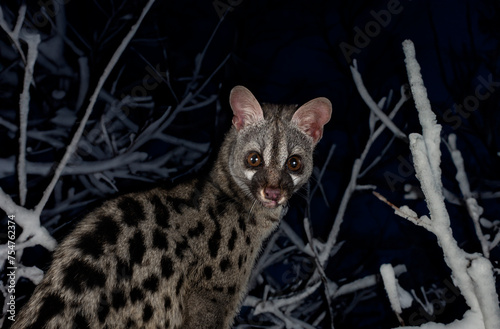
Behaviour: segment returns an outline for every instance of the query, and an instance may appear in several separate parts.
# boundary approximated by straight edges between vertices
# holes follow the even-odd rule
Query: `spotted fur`
[[[235,117],[232,128],[226,138],[213,169],[208,177],[184,182],[169,189],[157,188],[145,192],[128,194],[109,201],[86,217],[55,251],[53,264],[14,324],[13,329],[69,328],[229,328],[245,294],[248,279],[263,240],[277,227],[288,198],[306,182],[312,172],[312,150],[321,136],[323,126],[330,118],[331,106],[327,99],[322,98],[311,101],[300,108],[266,105],[263,110],[250,92],[244,87],[234,87],[230,100]],[[301,159],[301,170],[290,171],[285,162],[292,154]],[[261,166],[251,167],[247,160],[248,152],[257,152],[262,158]]]

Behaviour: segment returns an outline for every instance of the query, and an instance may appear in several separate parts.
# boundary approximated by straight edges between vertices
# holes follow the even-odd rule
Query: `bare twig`
[[[425,228],[430,231],[432,230],[432,224],[430,220],[427,216],[423,216],[419,218],[416,213],[409,208],[405,206],[401,207],[396,206],[379,193],[375,191],[371,192],[380,200],[388,205],[395,210],[395,214],[410,221],[414,224]]]
[[[111,58],[99,80],[95,89],[91,96],[85,113],[70,143],[67,148],[63,157],[57,166],[53,177],[47,188],[46,188],[40,201],[35,208],[35,213],[40,214],[47,202],[65,166],[76,149],[78,143],[83,133],[83,131],[92,111],[98,96],[105,82],[127,46],[137,31],[142,22],[155,0],[149,0],[143,9],[136,23],[131,28],[129,32],[122,41]]]
[[[26,171],[26,153],[27,131],[30,96],[30,86],[33,80],[33,73],[36,60],[38,53],[38,46],[40,43],[41,39],[39,34],[34,34],[32,35],[27,35],[23,38],[27,43],[28,47],[27,56],[27,61],[25,69],[23,84],[23,90],[20,96],[19,116],[20,120],[19,127],[20,131],[19,144],[19,153],[17,170],[19,183],[19,191],[20,205],[25,206],[27,192]]]
[[[369,106],[370,110],[377,115],[384,124],[386,126],[393,132],[395,136],[403,140],[407,141],[407,137],[389,118],[384,112],[382,112],[377,104],[371,97],[365,87],[360,74],[357,68],[357,63],[355,59],[353,62],[353,66],[350,67],[352,75],[356,85],[358,91],[365,102]]]
[[[397,136],[404,135],[404,140],[407,136],[398,129],[391,120],[394,117],[408,97],[404,91],[404,87],[401,88],[401,98],[389,116],[385,115],[371,97],[364,86],[361,76],[357,70],[356,65],[350,69],[358,91],[369,107],[381,120],[383,124],[374,131],[372,130],[368,140],[362,153],[359,158],[355,160],[352,168],[350,180],[342,198],[340,205],[335,218],[334,223],[327,240],[322,251],[319,255],[320,262],[324,266],[329,258],[331,251],[336,242],[347,206],[352,195],[357,189],[357,181],[360,176],[363,164],[375,140],[379,137],[383,130],[387,127]]]
[[[1,6],[0,7],[0,26],[7,34],[13,43],[19,54],[23,62],[26,63],[26,58],[22,50],[20,42],[20,32],[25,18],[26,10],[27,9],[25,4],[22,4],[19,9],[17,20],[15,25],[12,31],[9,27],[8,24],[5,20]]]

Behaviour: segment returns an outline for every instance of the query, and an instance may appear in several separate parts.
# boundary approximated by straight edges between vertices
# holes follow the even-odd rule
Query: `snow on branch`
[[[415,104],[418,111],[419,120],[422,126],[422,133],[425,146],[429,155],[429,159],[430,167],[436,178],[441,176],[440,166],[439,168],[441,154],[440,149],[440,141],[441,125],[437,124],[436,120],[436,116],[432,110],[430,102],[427,96],[427,92],[420,72],[420,66],[417,60],[416,60],[415,49],[412,41],[407,40],[403,42],[403,48],[405,55],[405,60],[410,86]],[[441,180],[436,180],[436,184],[441,184]]]
[[[402,305],[400,299],[400,289],[398,282],[396,278],[394,269],[391,264],[384,264],[380,267],[380,271],[382,278],[391,306],[397,317],[401,325],[404,325],[404,321],[401,317],[402,309]],[[412,298],[410,296],[409,299],[410,300],[409,304],[411,305]],[[404,306],[410,306],[406,302]],[[407,295],[409,296],[408,292]]]
[[[0,188],[0,208],[22,228],[22,233],[16,237],[15,246],[16,246],[15,261],[17,265],[17,274],[16,278],[25,277],[36,284],[40,282],[43,272],[35,267],[26,267],[21,264],[23,253],[27,248],[38,245],[43,247],[50,251],[56,247],[57,243],[46,228],[40,225],[40,215],[56,185],[71,156],[74,152],[99,94],[107,78],[127,45],[135,34],[146,14],[155,0],[150,0],[144,8],[137,22],[132,27],[112,57],[99,80],[96,88],[90,99],[88,107],[62,159],[57,166],[52,180],[44,191],[41,199],[34,209],[29,209],[25,207],[28,190],[27,185],[28,164],[26,158],[28,137],[34,137],[27,132],[30,103],[30,86],[35,85],[33,76],[35,64],[38,59],[38,49],[42,39],[39,34],[32,34],[22,29],[27,5],[21,5],[15,26],[11,30],[0,5],[0,28],[7,33],[13,44],[18,51],[25,65],[23,84],[19,100],[19,126],[15,127],[9,122],[2,120],[2,124],[14,132],[19,131],[19,150],[16,169],[19,186],[19,205]],[[8,245],[0,245],[0,270],[3,271],[8,255],[7,251]],[[3,314],[0,320],[0,327],[6,317],[5,308],[8,299],[4,298]],[[0,290],[5,297],[5,285],[0,283]],[[26,46],[26,55],[21,46],[21,40]],[[46,140],[52,140],[51,136],[47,135]],[[13,262],[10,255],[9,262]],[[42,137],[41,132],[37,137]]]
[[[416,133],[410,134],[410,147],[417,177],[420,182],[430,214],[430,219],[426,218],[424,227],[435,234],[443,251],[445,261],[452,271],[452,278],[470,308],[470,312],[466,313],[463,321],[448,325],[430,324],[424,325],[420,328],[462,328],[463,323],[473,320],[481,319],[480,323],[468,328],[475,328],[496,329],[500,328],[500,312],[491,263],[485,258],[477,254],[471,255],[460,249],[452,233],[449,216],[445,205],[441,179],[440,160],[440,138],[441,126],[436,123],[436,118],[431,109],[420,71],[420,67],[415,56],[415,49],[412,42],[408,40],[403,43],[404,53],[411,89],[419,115],[419,119],[423,129],[423,135]],[[408,218],[400,212],[396,211],[397,215]],[[412,211],[412,217],[416,217],[416,213]],[[408,206],[404,212],[408,215]]]
[[[486,236],[483,234],[480,222],[481,216],[483,212],[483,208],[478,204],[477,200],[473,197],[465,169],[464,161],[461,153],[457,147],[455,134],[450,134],[448,137],[448,141],[447,145],[451,155],[454,164],[457,170],[456,179],[459,185],[459,187],[465,201],[467,210],[473,221],[477,237],[481,245],[483,254],[487,258],[489,258],[491,246]]]

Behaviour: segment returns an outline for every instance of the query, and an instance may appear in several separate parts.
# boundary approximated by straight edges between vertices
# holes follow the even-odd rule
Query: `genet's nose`
[[[279,188],[267,187],[264,189],[266,199],[274,201],[279,201],[279,200],[281,197],[281,191]]]

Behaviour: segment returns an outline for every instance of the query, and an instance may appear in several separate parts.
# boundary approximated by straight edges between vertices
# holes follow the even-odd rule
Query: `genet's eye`
[[[261,156],[256,152],[250,152],[247,157],[247,163],[252,167],[257,167],[261,165],[262,161]]]
[[[295,172],[301,169],[302,167],[301,159],[299,156],[295,155],[289,157],[286,163],[287,168],[291,171],[293,171]]]

